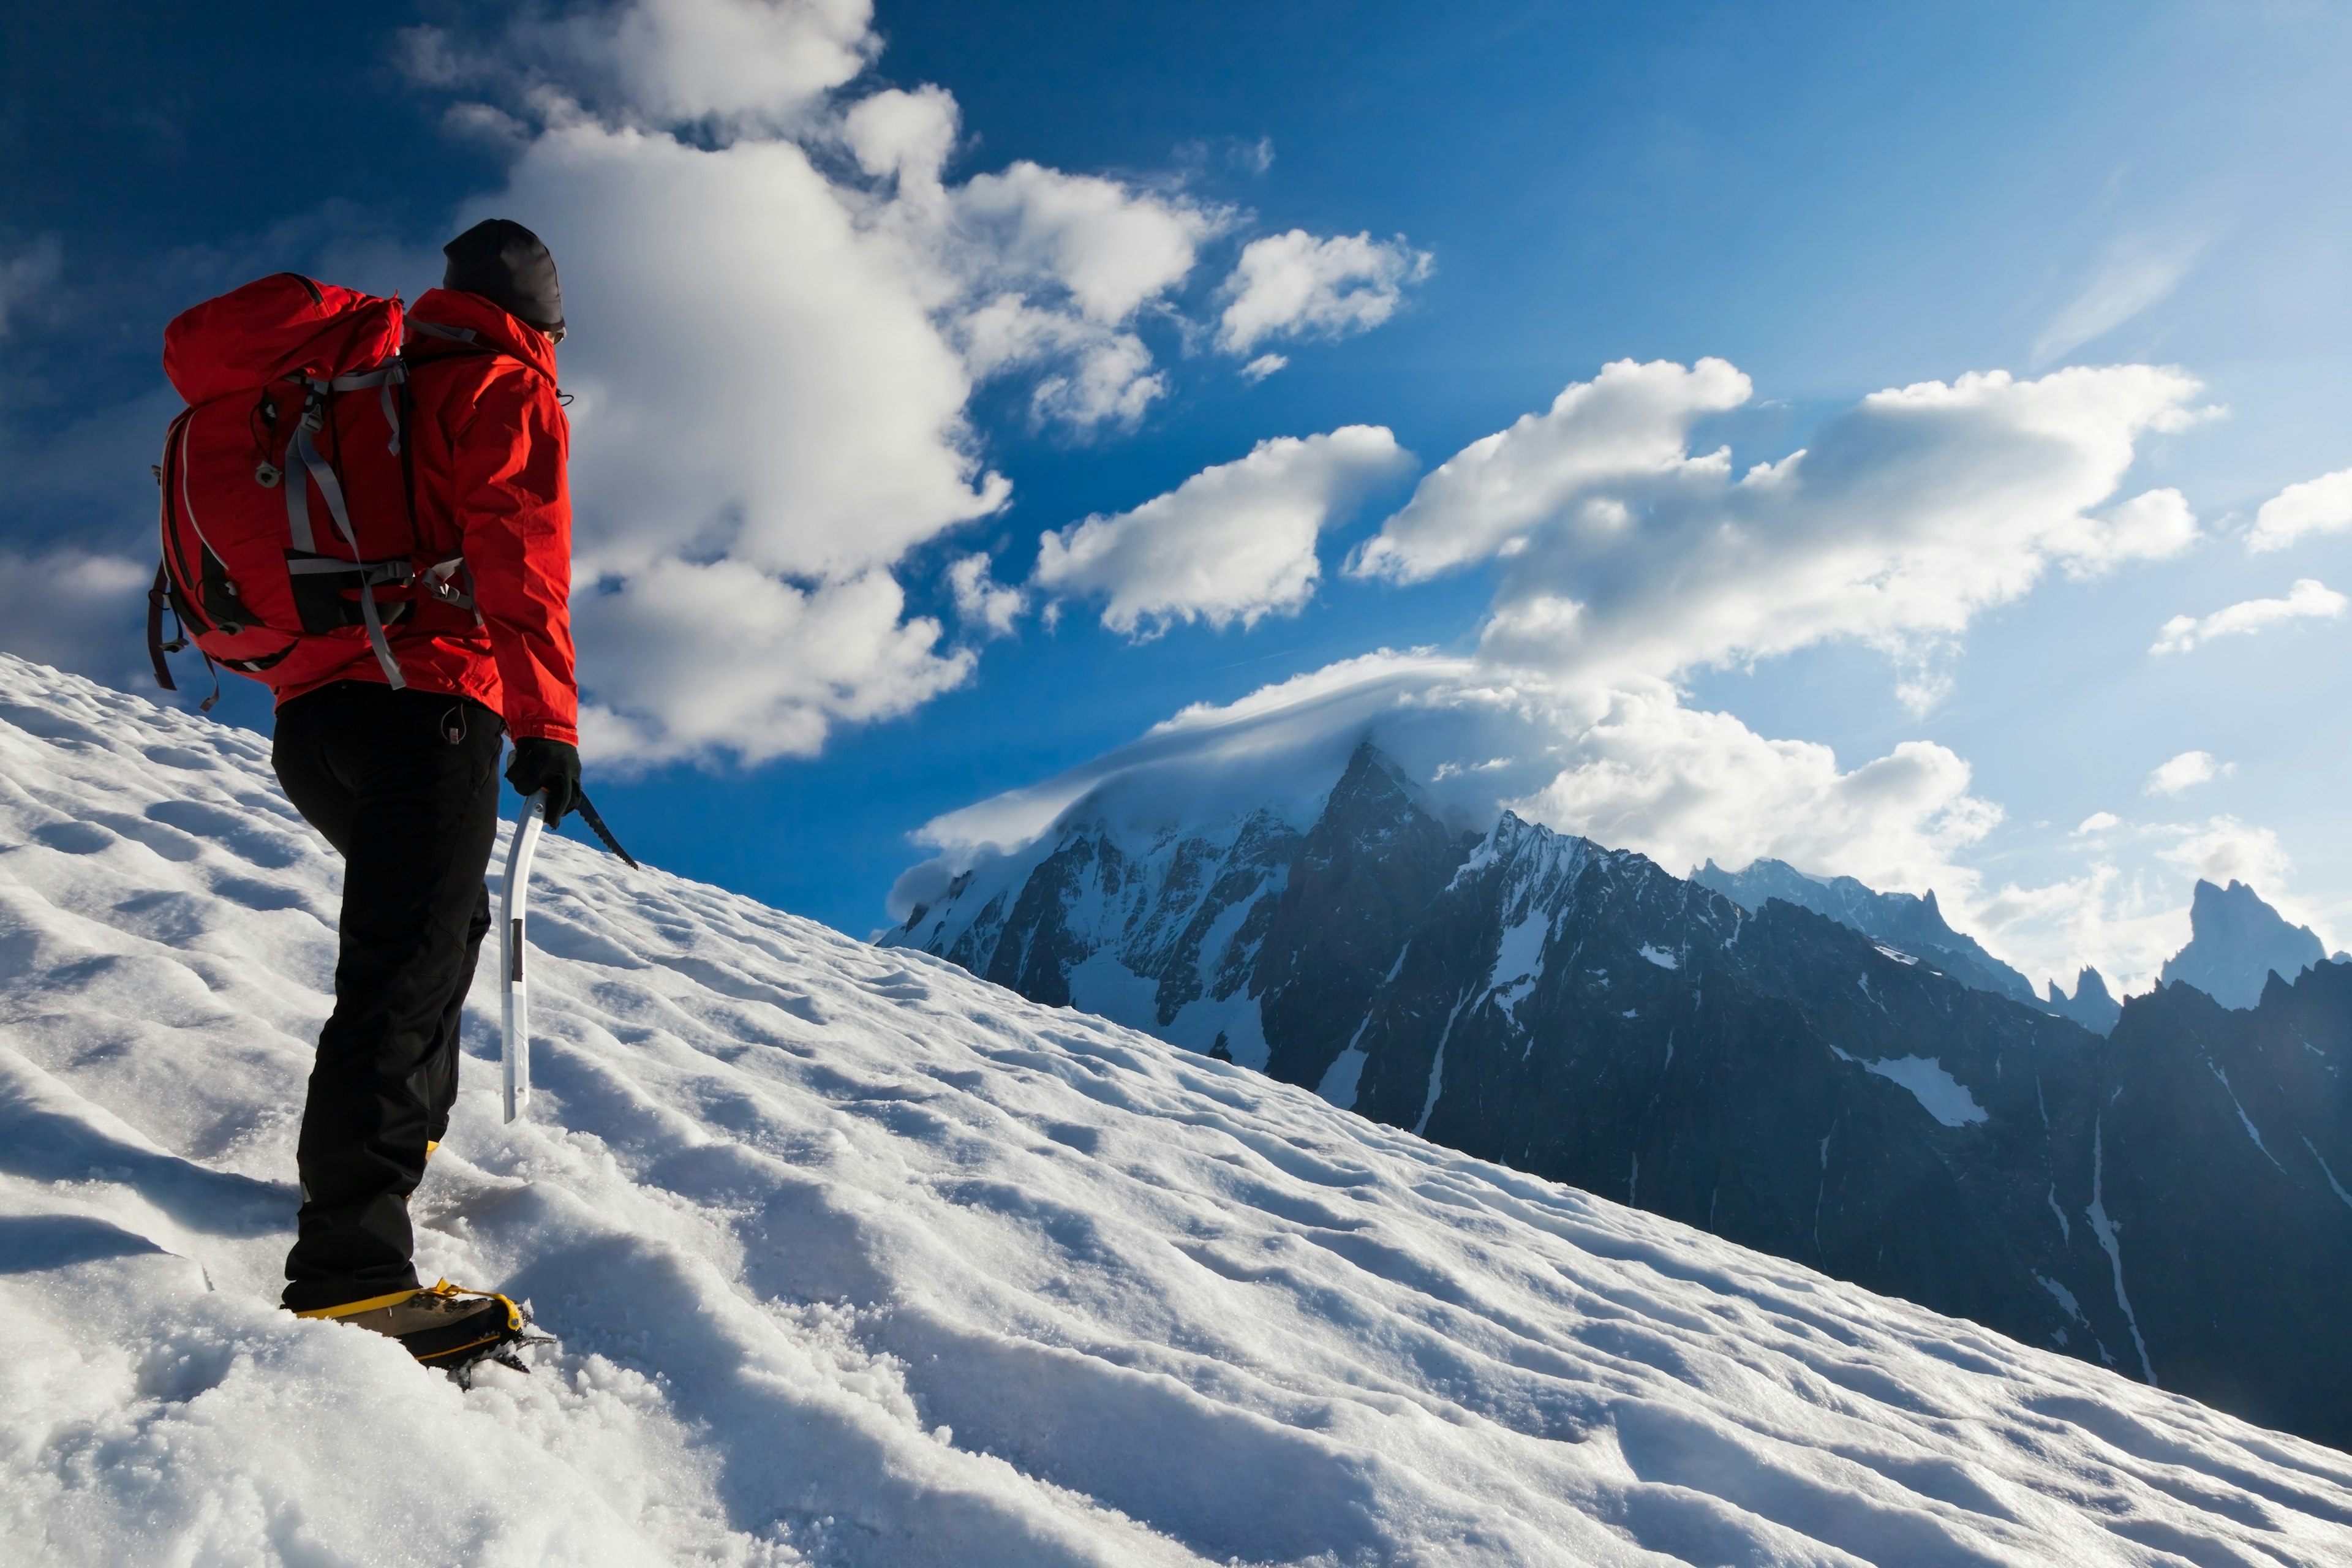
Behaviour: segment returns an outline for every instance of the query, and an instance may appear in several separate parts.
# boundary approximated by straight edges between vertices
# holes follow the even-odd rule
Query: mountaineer
[[[282,1302],[301,1316],[341,1320],[395,1337],[424,1362],[459,1369],[487,1356],[510,1359],[524,1317],[507,1297],[418,1280],[407,1202],[446,1126],[457,1089],[461,1011],[491,917],[484,877],[496,833],[501,744],[514,741],[506,777],[524,795],[543,790],[551,826],[579,804],[578,695],[568,611],[571,534],[567,423],[557,392],[555,347],[566,332],[560,285],[548,248],[522,225],[491,218],[450,241],[444,280],[404,314],[401,303],[281,272],[184,311],[165,331],[165,372],[191,406],[172,424],[162,465],[163,556],[148,622],[159,680],[173,685],[162,654],[192,639],[208,660],[270,685],[278,703],[272,763],[289,799],[345,860],[334,1007],[319,1041],[297,1148],[302,1198]],[[162,642],[163,608],[179,619],[182,641]]]

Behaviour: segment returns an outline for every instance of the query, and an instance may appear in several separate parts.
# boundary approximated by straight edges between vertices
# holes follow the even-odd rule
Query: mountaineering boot
[[[392,1337],[407,1348],[419,1363],[461,1374],[484,1359],[525,1371],[513,1346],[553,1342],[526,1333],[529,1320],[519,1306],[502,1294],[463,1289],[443,1279],[434,1287],[404,1290],[334,1306],[299,1311],[297,1316],[344,1322]]]

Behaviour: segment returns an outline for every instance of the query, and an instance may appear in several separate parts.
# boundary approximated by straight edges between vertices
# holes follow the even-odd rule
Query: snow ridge
[[[415,1203],[424,1268],[523,1295],[559,1340],[530,1376],[488,1370],[466,1392],[357,1330],[290,1319],[272,1305],[290,1217],[293,1115],[331,980],[337,864],[277,794],[262,741],[0,656],[0,1534],[12,1563],[380,1562],[520,1564],[1248,1564],[2147,1563],[2153,1541],[2189,1561],[2346,1561],[2352,1550],[2352,1458],[1651,1216],[1449,1152],[1330,1108],[1312,1095],[1066,1009],[1040,1007],[924,954],[878,949],[743,899],[551,839],[534,933],[539,1094],[528,1121],[498,1122],[491,975],[476,991],[457,1118]]]

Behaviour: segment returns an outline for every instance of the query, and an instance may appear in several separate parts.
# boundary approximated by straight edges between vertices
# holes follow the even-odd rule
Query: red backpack
[[[385,627],[462,634],[478,625],[460,555],[422,560],[415,521],[413,459],[404,438],[410,408],[402,303],[281,272],[184,310],[165,330],[164,372],[190,406],[170,425],[157,477],[161,487],[162,563],[150,598],[148,643],[160,685],[176,690],[163,656],[193,643],[207,659],[278,689],[330,678],[369,647],[394,689],[405,684]],[[161,623],[168,606],[180,634],[166,643]]]

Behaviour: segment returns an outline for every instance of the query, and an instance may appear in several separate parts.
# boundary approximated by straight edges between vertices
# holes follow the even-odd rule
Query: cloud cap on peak
[[[1606,694],[1565,689],[1536,679],[1507,679],[1474,660],[1424,651],[1380,651],[1269,685],[1230,704],[1191,706],[1135,741],[1050,781],[985,800],[931,821],[918,837],[942,853],[903,880],[892,906],[900,914],[961,869],[991,857],[1024,852],[1076,807],[1149,838],[1172,825],[1205,823],[1270,808],[1303,830],[1356,746],[1370,739],[1425,789],[1432,806],[1457,826],[1484,833],[1507,808],[1527,820],[1643,853],[1668,867],[1779,858],[1895,889],[1966,893],[1978,880],[1948,858],[1991,829],[2000,810],[1969,794],[1968,764],[1941,745],[1912,741],[1857,768],[1842,769],[1828,746],[1764,738],[1727,713],[1692,710],[1663,682]]]

